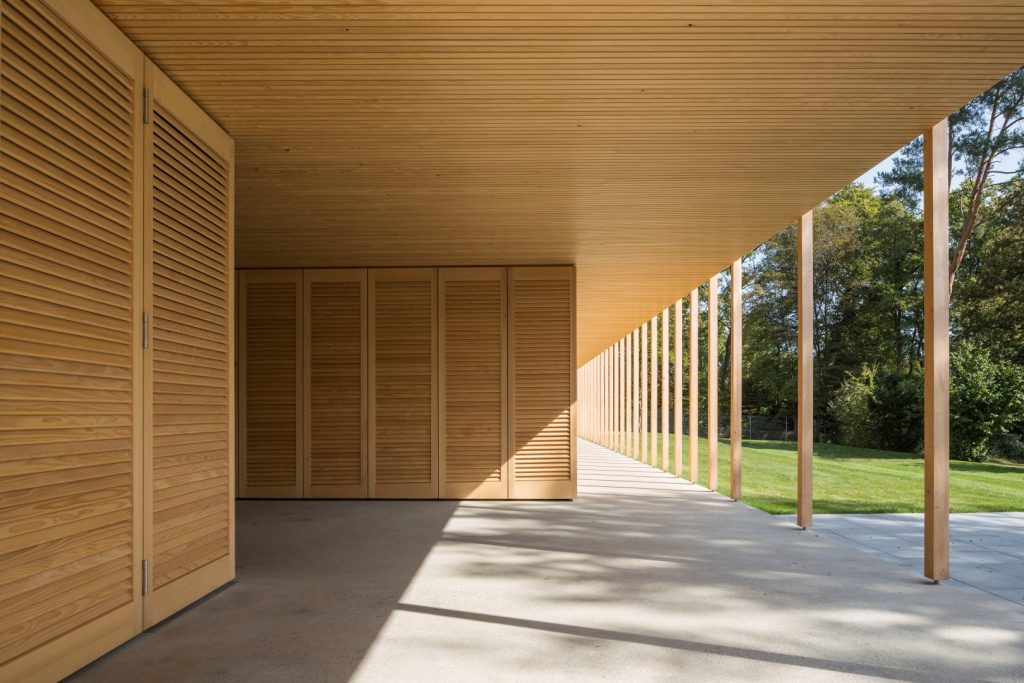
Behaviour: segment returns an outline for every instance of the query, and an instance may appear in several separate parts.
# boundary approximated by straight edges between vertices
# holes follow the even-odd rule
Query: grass
[[[814,511],[821,513],[882,513],[923,511],[923,457],[912,454],[825,444],[814,444]],[[742,500],[752,506],[773,514],[795,514],[796,460],[796,443],[752,440],[743,443],[743,482]],[[951,508],[953,512],[1024,511],[1024,465],[950,461]],[[729,440],[720,438],[718,450],[718,491],[729,496]],[[698,449],[699,471],[698,483],[708,486],[707,440],[701,437]],[[682,445],[683,477],[688,477],[688,436],[684,436]],[[670,473],[674,467],[674,436],[668,435]],[[657,436],[657,462],[661,460],[661,434]]]

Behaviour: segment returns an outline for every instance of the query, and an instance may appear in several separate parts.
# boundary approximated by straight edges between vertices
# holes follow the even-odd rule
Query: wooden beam
[[[708,284],[709,288],[708,299],[708,362],[707,375],[708,379],[707,420],[708,455],[708,488],[712,491],[717,490],[718,480],[717,472],[718,458],[718,274],[710,278]]]
[[[657,450],[658,446],[657,434],[658,430],[658,407],[659,403],[658,386],[658,316],[654,315],[651,320],[650,359],[650,397],[649,401],[650,411],[649,416],[650,446],[648,456],[648,463],[655,468],[658,464]]]
[[[693,483],[697,483],[698,477],[698,446],[699,426],[698,411],[699,407],[698,392],[699,373],[698,358],[699,292],[695,289],[690,292],[690,307],[689,316],[690,320],[689,333],[690,350],[689,356],[689,480]]]
[[[647,462],[648,456],[648,410],[649,406],[648,357],[648,351],[649,347],[648,338],[649,322],[644,322],[641,327],[641,350],[640,381],[641,421],[639,426],[640,432],[640,461]]]
[[[797,420],[798,442],[797,488],[797,524],[804,529],[811,527],[813,512],[813,291],[813,211],[808,211],[797,220],[798,284],[798,415]]]
[[[925,324],[924,347],[925,389],[924,440],[925,468],[925,512],[924,575],[935,581],[949,578],[949,253],[949,161],[948,120],[943,120],[925,132],[924,157],[924,306]]]
[[[660,427],[662,448],[661,457],[661,470],[668,472],[669,468],[668,460],[670,435],[669,430],[669,347],[669,309],[665,308],[662,313],[662,338],[661,347],[662,351],[661,366],[661,422]]]
[[[743,347],[742,336],[743,305],[742,284],[742,258],[735,260],[731,266],[731,341],[730,358],[731,362],[730,393],[730,496],[735,500],[740,500],[742,493],[742,352]]]
[[[639,369],[640,362],[639,355],[639,331],[634,329],[631,334],[631,340],[632,356],[631,361],[632,365],[631,372],[632,377],[631,448],[631,454],[634,459],[639,459],[640,448],[639,437],[640,412]]]
[[[682,313],[682,299],[680,298],[675,304],[674,352],[675,356],[674,371],[674,444],[674,473],[677,477],[682,475],[682,438],[683,434],[682,407],[682,330],[683,326]]]

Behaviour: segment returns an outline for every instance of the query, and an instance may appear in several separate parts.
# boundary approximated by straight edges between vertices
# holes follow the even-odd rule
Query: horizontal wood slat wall
[[[134,228],[142,222],[140,168],[142,143],[138,114],[143,82],[143,57],[92,8],[79,8],[20,0],[4,0],[0,6],[0,183],[4,189],[0,215],[0,582],[0,680],[57,679],[133,635],[141,628],[142,490],[142,375],[139,330],[142,239]]]
[[[436,306],[436,270],[432,268],[411,269],[372,269],[369,274],[369,478],[370,497],[423,498],[438,498]]]
[[[146,279],[146,307],[151,313],[151,340],[146,362],[147,405],[146,516],[146,555],[150,561],[150,592],[145,611],[145,626],[153,625],[234,577],[233,537],[234,461],[233,291],[231,177],[233,142],[153,64],[146,64],[150,109],[146,128],[147,164],[153,171],[147,182],[149,260]]]
[[[372,269],[244,270],[239,275],[240,374],[239,457],[242,496],[329,498],[508,498],[516,485],[519,498],[571,498],[575,496],[574,400],[575,376],[571,355],[574,334],[573,267],[444,267],[440,268]],[[279,487],[252,485],[268,472],[290,478]],[[509,360],[513,343],[519,358],[516,390]],[[518,328],[509,324],[509,299],[517,301]],[[517,485],[510,466],[512,447],[519,450]],[[511,429],[513,401],[518,402],[516,442]],[[258,425],[246,425],[246,412],[263,416]],[[518,300],[510,289],[510,273],[517,275]],[[303,368],[302,378],[294,376],[296,363]],[[302,330],[294,316],[303,310]],[[265,459],[252,461],[254,451]]]
[[[366,497],[368,492],[366,416],[366,383],[367,365],[366,342],[366,271],[361,269],[308,271],[304,273],[304,412],[304,473],[305,497],[356,498]]]
[[[77,0],[0,0],[0,242],[0,560],[0,681],[57,681],[233,576],[233,314],[231,286],[232,142],[200,109],[147,62],[142,52],[90,3]],[[144,122],[145,90],[172,95],[147,126]],[[216,130],[218,163],[180,125],[184,119],[206,140]],[[144,313],[154,334],[150,346]]]
[[[504,498],[508,497],[507,453],[506,281],[507,268],[442,268],[439,272],[439,379],[441,498]]]
[[[571,267],[510,268],[509,340],[511,395],[511,464],[510,498],[574,498],[576,494],[575,394],[576,386],[575,349],[575,270]]]
[[[239,383],[238,426],[239,496],[244,497],[302,498],[303,469],[299,455],[303,452],[302,425],[302,270],[274,270],[270,271],[242,271],[238,277],[239,299],[238,324]]]

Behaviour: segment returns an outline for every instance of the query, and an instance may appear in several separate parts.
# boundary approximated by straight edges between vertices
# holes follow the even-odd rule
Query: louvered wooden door
[[[439,355],[439,443],[441,498],[504,498],[508,497],[506,351],[506,268],[441,268],[439,272],[438,333]]]
[[[439,494],[438,480],[435,328],[436,270],[431,268],[375,269],[369,272],[368,384],[369,468],[369,496],[379,498],[437,498]]]
[[[298,498],[303,497],[302,342],[302,270],[273,270],[269,271],[241,271],[239,275],[239,427],[239,497]]]
[[[146,516],[148,521],[146,543],[149,573],[145,624],[154,624],[234,577],[233,501],[234,497],[233,326],[232,206],[231,197],[233,146],[231,139],[154,66],[146,64],[150,107],[146,132],[146,160],[149,170],[146,199],[149,254],[146,300],[150,318],[150,338],[146,361],[146,380],[149,396]]]
[[[134,635],[141,626],[142,497],[141,270],[142,241],[134,228],[142,222],[142,191],[136,168],[141,155],[142,55],[87,3],[4,0],[0,6],[0,186],[0,513],[0,681],[55,680]]]
[[[304,272],[304,392],[304,493],[306,498],[365,498],[368,490],[366,418],[366,270],[308,270]]]
[[[509,280],[509,326],[511,442],[510,498],[574,498],[576,494],[575,393],[575,280],[573,267],[516,267],[510,269]]]

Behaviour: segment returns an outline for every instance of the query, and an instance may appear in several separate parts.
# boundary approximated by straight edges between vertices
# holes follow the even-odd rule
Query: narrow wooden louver
[[[67,6],[60,16],[45,3],[2,0],[0,70],[0,338],[0,680],[59,679],[80,662],[95,657],[132,635],[140,618],[141,510],[141,356],[135,287],[139,284],[141,239],[133,228],[141,222],[141,195],[134,170],[142,141],[137,117],[141,100],[142,58],[125,38],[95,18],[95,7]],[[84,34],[65,20],[69,16],[84,28]]]
[[[242,271],[239,276],[239,472],[241,497],[298,498],[303,497],[302,438],[302,272],[298,270]]]
[[[147,280],[147,300],[152,320],[147,369],[150,392],[150,446],[147,461],[147,555],[150,569],[146,624],[153,624],[233,577],[232,511],[233,507],[233,379],[232,290],[230,181],[231,141],[168,79],[150,64],[147,76],[151,108],[146,138],[150,168],[148,194],[151,257]]]
[[[305,379],[305,453],[304,464],[306,497],[349,498],[367,496],[366,392],[366,313],[365,308],[366,270],[309,270],[304,272],[305,350],[303,356]]]
[[[429,268],[405,269],[374,269],[369,272],[369,476],[369,496],[381,498],[437,498],[439,493],[436,430],[437,418],[435,332],[436,270]]]
[[[444,268],[439,271],[439,399],[441,498],[505,498],[508,494],[507,460],[506,377],[506,268]]]
[[[575,408],[575,366],[574,269],[570,267],[510,268],[510,328],[509,335],[512,456],[510,498],[573,498],[576,494],[575,438],[573,412]]]

